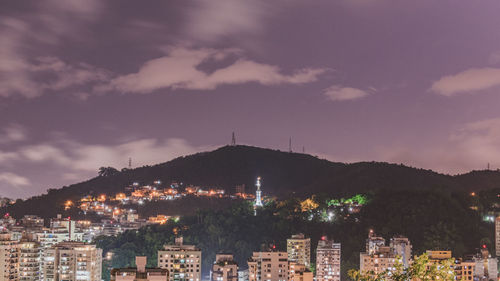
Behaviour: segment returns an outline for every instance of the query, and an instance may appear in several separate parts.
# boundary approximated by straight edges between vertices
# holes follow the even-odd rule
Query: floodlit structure
[[[254,252],[252,256],[248,261],[249,281],[287,281],[288,279],[289,266],[288,261],[288,254],[285,252],[275,252],[270,251],[266,252]]]
[[[163,250],[158,251],[158,267],[169,270],[169,281],[201,281],[201,250],[192,245],[184,245],[182,236],[175,239],[175,245],[165,245]]]
[[[102,256],[102,249],[96,248],[96,246],[80,242],[62,242],[44,251],[43,260],[43,280],[48,281],[70,280],[101,281]]]
[[[234,260],[234,256],[231,254],[216,254],[216,260],[212,266],[211,277],[211,281],[238,281],[238,264]]]
[[[287,248],[288,258],[289,262],[293,262],[299,264],[303,264],[307,269],[310,265],[310,259],[311,245],[310,238],[305,238],[304,234],[300,234],[292,235],[292,237],[287,240]]]
[[[325,236],[318,243],[317,251],[316,266],[316,281],[340,281],[341,259],[341,243],[336,243],[332,240],[328,240]]]
[[[261,186],[261,177],[257,177],[256,186],[257,187],[256,192],[256,196],[254,206],[257,207],[262,207],[263,205],[261,195],[262,195]]]
[[[168,270],[159,268],[146,268],[147,258],[143,256],[136,256],[136,268],[115,268],[111,270],[110,277],[110,281],[168,281]]]

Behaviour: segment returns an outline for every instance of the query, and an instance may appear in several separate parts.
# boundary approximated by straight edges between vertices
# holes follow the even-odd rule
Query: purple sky
[[[91,1],[62,0],[58,1],[7,1],[0,11],[0,196],[23,198],[94,176],[100,166],[125,167],[130,156],[134,166],[163,162],[182,155],[229,144],[232,130],[236,132],[238,143],[288,150],[288,137],[293,137],[293,148],[335,161],[389,161],[454,174],[487,167],[500,168],[500,4],[497,0],[476,1],[324,0],[307,1],[289,0],[253,0]]]

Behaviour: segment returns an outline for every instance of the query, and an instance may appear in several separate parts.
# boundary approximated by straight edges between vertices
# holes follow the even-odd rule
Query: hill
[[[18,200],[15,204],[1,209],[2,213],[8,212],[17,218],[27,214],[37,214],[45,218],[52,217],[63,211],[63,203],[67,200],[77,200],[86,194],[105,194],[112,195],[121,191],[133,182],[148,184],[158,179],[166,183],[177,181],[200,186],[218,186],[231,193],[235,185],[245,184],[253,192],[255,178],[260,175],[263,179],[263,194],[285,198],[292,195],[301,196],[317,193],[332,195],[339,195],[378,190],[421,190],[432,189],[475,190],[488,189],[500,187],[500,171],[476,171],[463,175],[453,176],[440,174],[430,170],[418,169],[396,164],[373,162],[364,162],[349,164],[326,161],[307,154],[283,152],[275,150],[246,146],[226,146],[215,150],[177,158],[157,165],[124,170],[104,176],[98,176],[87,181],[56,189],[50,189],[48,193],[25,200]]]

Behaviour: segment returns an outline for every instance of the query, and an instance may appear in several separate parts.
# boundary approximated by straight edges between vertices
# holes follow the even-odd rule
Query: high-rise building
[[[336,243],[332,240],[328,240],[325,236],[318,243],[316,254],[316,281],[340,281],[341,259],[341,243]]]
[[[193,245],[184,245],[182,236],[175,239],[175,245],[165,245],[163,250],[158,251],[158,267],[169,270],[169,281],[201,281],[201,250]]]
[[[0,281],[19,281],[19,245],[17,241],[12,241],[10,233],[2,233],[0,236]]]
[[[395,256],[400,257],[404,267],[407,268],[409,265],[411,259],[412,247],[412,246],[408,238],[404,237],[394,237],[390,239],[390,245],[389,245]]]
[[[288,258],[289,262],[293,262],[298,264],[302,264],[306,267],[310,267],[310,249],[311,247],[310,238],[305,238],[304,234],[291,235],[293,236],[289,239],[287,239],[287,248]]]
[[[371,229],[368,238],[366,241],[366,252],[360,253],[360,272],[371,272],[378,274],[388,270],[390,271],[396,269],[394,268],[398,257],[405,268],[408,267],[411,257],[411,251],[412,247],[410,241],[404,237],[395,237],[390,240],[389,246],[385,246],[385,239],[381,237],[377,237]]]
[[[42,279],[41,273],[41,262],[42,248],[38,242],[30,241],[26,239],[22,239],[19,243],[19,281],[38,281]]]
[[[143,256],[139,257],[139,255],[136,259],[136,268],[115,268],[111,270],[110,277],[110,281],[168,281],[168,270],[159,268],[146,268],[147,259]]]
[[[313,281],[313,273],[303,264],[299,264],[294,262],[290,262],[289,265],[289,281]]]
[[[238,264],[234,260],[234,256],[231,254],[216,254],[216,260],[212,266],[211,277],[211,281],[238,281]]]
[[[498,262],[496,258],[491,257],[488,250],[484,244],[480,254],[475,256],[472,260],[475,263],[474,278],[478,280],[497,280],[498,272]]]
[[[252,256],[248,261],[249,281],[287,281],[288,279],[289,266],[288,263],[288,254],[285,252],[275,252],[270,251],[266,252],[254,252]]]
[[[498,216],[495,220],[495,242],[496,256],[499,257],[500,255],[500,216]]]
[[[72,281],[101,281],[102,254],[102,249],[97,248],[93,245],[88,244],[81,242],[62,242],[44,250],[43,261],[43,279],[47,281],[71,280]]]

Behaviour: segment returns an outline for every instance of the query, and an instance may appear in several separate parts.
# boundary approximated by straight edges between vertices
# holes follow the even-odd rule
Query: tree
[[[120,172],[116,169],[112,167],[100,167],[98,171],[98,175],[102,177],[106,177],[114,175],[119,173]]]
[[[377,274],[373,272],[362,272],[355,270],[350,270],[348,274],[351,279],[357,281],[383,281],[387,280],[398,281],[431,281],[435,280],[450,281],[455,281],[455,273],[453,267],[453,261],[452,259],[436,262],[430,261],[430,260],[427,254],[423,254],[415,259],[408,268],[404,268],[400,258],[398,259],[393,271],[387,270],[381,273]]]

